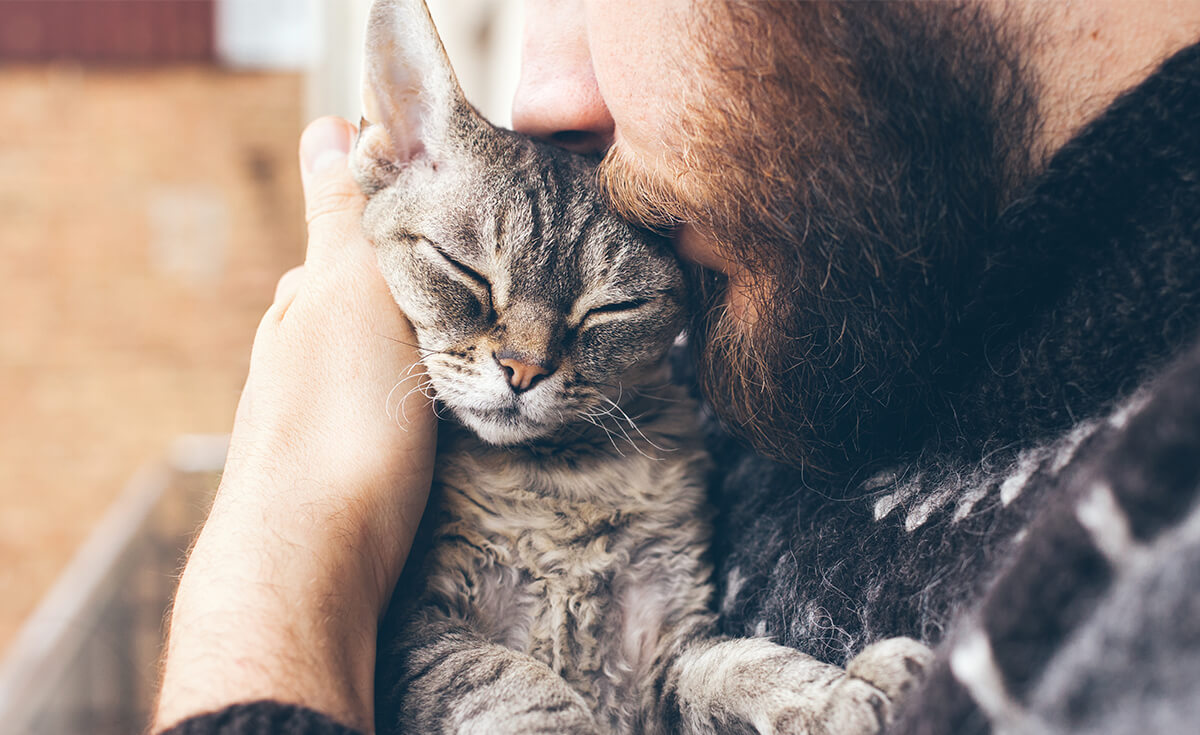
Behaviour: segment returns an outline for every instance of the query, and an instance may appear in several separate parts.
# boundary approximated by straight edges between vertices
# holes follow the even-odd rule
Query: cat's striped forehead
[[[667,290],[677,283],[673,258],[664,242],[634,230],[608,210],[591,184],[590,173],[578,159],[552,148],[518,138],[509,155],[500,155],[481,177],[487,181],[486,195],[476,206],[467,208],[470,225],[462,229],[464,256],[476,255],[494,272],[497,301],[526,300],[545,302],[564,310],[590,290],[603,290],[621,294],[641,290]]]

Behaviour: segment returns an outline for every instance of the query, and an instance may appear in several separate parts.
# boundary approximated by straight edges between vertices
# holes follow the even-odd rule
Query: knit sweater
[[[1200,718],[1200,351],[1191,345],[1200,335],[1200,46],[1183,50],[1065,145],[998,221],[971,308],[951,344],[964,368],[939,379],[939,399],[928,408],[930,435],[917,455],[898,455],[887,446],[872,447],[873,462],[842,477],[818,477],[756,456],[710,421],[709,445],[723,473],[713,494],[719,512],[713,553],[722,626],[731,635],[765,635],[830,662],[843,663],[872,641],[905,634],[935,645],[937,662],[892,729],[898,733],[1048,732],[1191,732]],[[350,732],[314,712],[264,701],[193,719],[171,731],[175,735]]]
[[[966,371],[944,378],[940,403],[929,407],[929,438],[916,456],[897,456],[884,445],[872,452],[879,461],[844,477],[820,480],[754,456],[714,431],[712,446],[726,473],[716,498],[720,511],[716,554],[723,626],[732,635],[761,634],[839,664],[879,638],[905,634],[939,646],[938,665],[895,732],[1131,732],[1193,732],[1200,713],[1200,544],[1200,350],[1191,346],[1200,334],[1200,50],[1199,45],[1180,52],[1144,83],[1123,96],[1052,158],[1044,172],[1000,218],[972,308],[950,349],[974,356]]]

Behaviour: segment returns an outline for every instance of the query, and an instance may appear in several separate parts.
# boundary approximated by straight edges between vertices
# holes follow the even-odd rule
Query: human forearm
[[[160,705],[155,726],[162,728],[195,713],[217,710],[230,704],[263,699],[302,704],[365,732],[371,731],[373,670],[378,602],[378,570],[368,561],[377,555],[374,551],[349,555],[326,546],[342,538],[347,545],[371,536],[351,520],[327,519],[338,525],[334,535],[288,523],[289,528],[272,527],[266,518],[261,533],[240,526],[240,517],[217,510],[198,540],[180,584],[173,614]],[[316,524],[326,521],[311,517],[306,522]]]
[[[419,390],[406,390],[422,380],[411,331],[376,269],[374,252],[359,228],[363,200],[347,169],[345,156],[354,129],[343,121],[323,120],[310,127],[301,143],[310,236],[306,265],[284,277],[255,337],[248,378],[237,411],[225,473],[210,515],[189,557],[174,603],[155,727],[167,727],[184,718],[243,702],[265,699],[293,703],[329,714],[345,724],[371,731],[376,625],[402,567],[429,493],[437,428],[428,398]]]

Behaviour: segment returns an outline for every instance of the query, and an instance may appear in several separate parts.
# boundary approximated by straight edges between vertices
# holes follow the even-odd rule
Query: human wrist
[[[287,441],[265,441],[261,433],[233,443],[224,476],[205,525],[204,536],[225,538],[222,553],[238,550],[289,565],[337,582],[344,595],[355,589],[366,597],[364,602],[380,614],[401,571],[425,506],[431,483],[436,426],[432,423],[418,434],[415,426],[405,439],[420,439],[400,448],[380,441],[370,451],[332,452],[327,449],[318,457],[289,450]],[[269,582],[273,569],[264,568],[258,570]],[[230,559],[234,567],[245,565],[240,559]],[[311,441],[307,444],[328,445],[332,441]]]
[[[400,475],[401,466],[390,467],[391,474],[371,470],[338,480],[306,478],[272,462],[280,455],[251,452],[234,458],[233,453],[205,525],[191,552],[175,597],[156,726],[164,728],[184,718],[241,702],[268,699],[306,706],[366,732],[371,730],[375,649],[378,621],[401,570],[428,492],[429,479],[419,466]]]
[[[313,497],[298,493],[293,502],[272,502],[260,497],[218,498],[188,561],[188,571],[196,570],[197,576],[216,577],[229,586],[259,586],[281,596],[293,592],[301,598],[295,604],[310,602],[314,593],[336,594],[378,618],[401,570],[408,548],[399,519],[391,517],[394,509],[378,508],[370,496],[339,503],[339,497]]]

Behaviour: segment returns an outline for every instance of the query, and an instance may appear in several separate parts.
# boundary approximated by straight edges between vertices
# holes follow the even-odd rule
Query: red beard
[[[650,173],[614,147],[601,165],[600,180],[615,207],[634,221],[663,231],[687,222],[741,269],[749,286],[752,320],[729,314],[725,278],[696,267],[690,275],[693,320],[689,332],[702,389],[728,427],[768,457],[823,473],[851,471],[878,451],[916,451],[937,428],[929,410],[944,382],[954,380],[961,355],[953,343],[954,329],[992,246],[988,235],[1007,199],[1034,169],[1035,94],[1019,59],[1026,43],[1011,27],[978,8],[936,3],[729,2],[712,10],[695,45],[706,58],[684,82],[699,90],[695,107],[680,112],[666,166]]]

